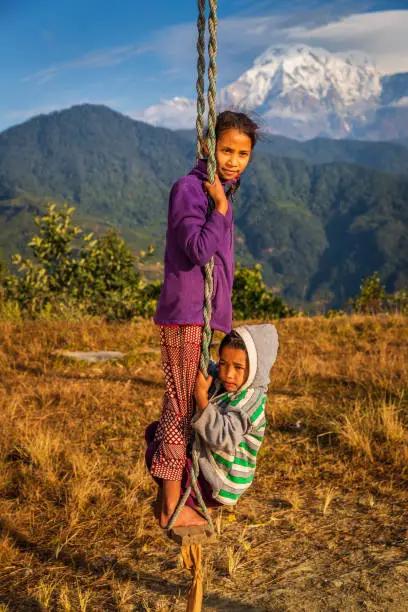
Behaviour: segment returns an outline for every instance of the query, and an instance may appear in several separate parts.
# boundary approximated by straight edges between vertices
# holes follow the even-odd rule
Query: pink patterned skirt
[[[161,347],[162,365],[164,373],[166,390],[163,399],[162,414],[154,436],[154,450],[150,470],[154,477],[167,480],[181,480],[186,463],[186,448],[191,436],[191,420],[193,412],[193,396],[195,383],[198,371],[203,327],[199,325],[181,325],[176,327],[164,326],[159,326]]]

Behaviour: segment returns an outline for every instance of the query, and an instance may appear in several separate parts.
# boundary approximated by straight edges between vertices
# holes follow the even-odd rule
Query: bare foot
[[[209,515],[212,515],[213,513],[213,508],[208,508],[207,506],[207,511]],[[202,513],[201,507],[198,505],[196,505],[195,508],[198,512]]]
[[[181,511],[174,524],[173,527],[183,527],[201,525],[205,525],[207,522],[205,518],[200,514],[192,508],[188,506],[184,506]],[[160,519],[160,525],[162,528],[166,528],[172,515],[168,515],[162,511]]]

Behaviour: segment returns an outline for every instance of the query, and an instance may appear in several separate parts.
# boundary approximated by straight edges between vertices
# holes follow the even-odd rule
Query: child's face
[[[221,132],[217,140],[216,152],[217,170],[220,179],[225,180],[231,180],[242,174],[248,164],[252,150],[252,143],[250,137],[246,134],[236,129],[230,129]]]
[[[219,378],[225,389],[229,392],[235,392],[245,383],[248,377],[249,370],[247,360],[246,352],[242,350],[226,346],[221,350],[219,361]]]

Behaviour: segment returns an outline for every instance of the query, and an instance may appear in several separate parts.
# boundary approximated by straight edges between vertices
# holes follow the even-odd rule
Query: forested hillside
[[[408,282],[408,182],[401,178],[379,173],[366,168],[344,164],[311,165],[301,161],[259,155],[244,181],[236,221],[238,226],[244,231],[254,257],[264,262],[267,279],[284,287],[285,295],[292,298],[314,299],[317,295],[330,298],[336,306],[358,291],[361,278],[377,270],[391,288],[406,286]]]
[[[96,213],[114,222],[133,221],[138,224],[155,221],[165,210],[169,185],[189,168],[185,141],[170,131],[134,121],[103,106],[82,105],[65,111],[37,117],[23,124],[5,131],[0,136],[0,197],[11,197],[21,195],[21,191],[38,196],[68,198],[80,204],[81,212]]]
[[[301,144],[284,138],[260,145],[244,177],[235,215],[237,230],[237,258],[247,263],[262,261],[267,282],[293,300],[312,300],[322,296],[337,306],[357,291],[361,278],[377,270],[391,291],[408,283],[408,183],[404,178],[408,164],[408,151],[399,144],[369,143],[317,140]],[[108,225],[117,226],[133,247],[152,242],[158,247],[158,260],[162,256],[169,188],[174,180],[188,171],[194,160],[194,141],[188,136],[134,121],[103,106],[84,105],[45,116],[40,116],[0,134],[0,246],[9,254],[30,230],[30,219],[46,199],[74,201],[83,224],[97,230]],[[338,157],[402,173],[398,176],[343,162],[325,163]],[[296,157],[296,150],[311,162],[270,155],[278,146],[290,157]]]
[[[278,139],[271,135],[266,137],[260,144],[260,149],[266,152],[282,156],[300,159],[316,164],[336,162],[343,162],[362,165],[391,173],[408,175],[408,150],[403,145],[389,142],[373,142],[354,140],[332,140],[324,138],[318,138],[304,142],[297,141],[281,137]]]

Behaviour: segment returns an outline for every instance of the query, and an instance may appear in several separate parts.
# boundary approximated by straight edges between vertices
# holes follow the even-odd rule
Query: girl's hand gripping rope
[[[210,196],[214,202],[215,210],[219,211],[224,217],[227,213],[228,209],[228,201],[222,184],[218,175],[216,175],[214,185],[208,182],[204,182],[204,187],[206,191]]]
[[[208,392],[213,380],[213,376],[210,376],[206,379],[200,370],[195,383],[194,396],[196,401],[196,405],[199,410],[202,411],[207,407],[208,403]]]

